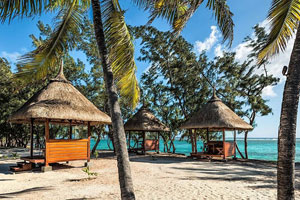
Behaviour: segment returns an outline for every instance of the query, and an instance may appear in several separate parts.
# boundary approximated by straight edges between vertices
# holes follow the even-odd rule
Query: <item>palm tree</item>
[[[7,0],[0,0],[0,18],[3,22],[7,20],[11,20],[16,17],[29,17],[43,13],[59,10],[56,20],[56,27],[54,32],[48,40],[40,45],[37,49],[25,55],[20,62],[22,66],[21,71],[18,75],[24,79],[30,81],[38,79],[43,79],[55,65],[59,57],[67,50],[71,49],[74,45],[75,39],[72,33],[80,31],[80,23],[83,18],[82,12],[86,10],[91,6],[93,13],[94,28],[108,96],[113,129],[114,144],[116,152],[118,165],[119,179],[122,199],[135,199],[134,191],[132,181],[122,117],[118,100],[117,86],[121,95],[131,103],[132,107],[136,105],[139,99],[139,90],[135,76],[136,66],[134,60],[134,50],[131,37],[124,19],[124,12],[121,8],[118,0],[17,0],[13,1]],[[150,12],[150,24],[156,17],[166,18],[173,28],[176,35],[181,31],[188,20],[203,2],[203,0],[131,0],[138,6]],[[224,37],[224,41],[228,40],[230,46],[233,39],[233,27],[232,14],[229,9],[225,0],[207,0],[207,8],[213,11],[215,17]]]
[[[295,199],[294,189],[295,191],[295,151],[296,133],[297,115],[299,99],[300,85],[300,29],[299,25],[300,15],[300,2],[295,0],[273,0],[268,16],[270,21],[271,27],[267,43],[260,52],[258,58],[258,62],[261,62],[280,52],[285,50],[289,40],[293,38],[293,34],[296,34],[295,40],[289,63],[283,95],[279,130],[278,135],[278,153],[277,176],[277,198],[281,200]]]

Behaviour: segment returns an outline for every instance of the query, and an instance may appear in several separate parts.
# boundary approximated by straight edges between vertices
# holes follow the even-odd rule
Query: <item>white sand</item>
[[[160,156],[156,158],[149,156],[133,156],[131,159],[131,166],[135,191],[137,199],[204,199],[276,199],[276,170],[275,165],[269,163],[259,162],[241,162],[231,161],[226,163],[220,162],[206,162],[177,157],[164,157]],[[0,161],[0,198],[25,199],[120,199],[120,195],[116,162],[115,158],[108,157],[95,160],[91,160],[91,171],[99,173],[95,179],[86,180],[87,175],[82,170],[84,161],[69,162],[69,165],[75,168],[59,169],[47,173],[34,172],[30,172],[11,174],[7,171],[8,166],[16,162],[15,160]],[[300,183],[299,170],[298,166],[297,171],[296,182]],[[296,189],[296,197],[300,200],[300,191]]]

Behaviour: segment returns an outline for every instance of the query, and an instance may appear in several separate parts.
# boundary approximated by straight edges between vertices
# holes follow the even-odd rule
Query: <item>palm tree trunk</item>
[[[99,0],[91,0],[92,5],[94,28],[95,34],[99,52],[103,69],[104,77],[106,88],[108,94],[109,104],[111,114],[113,131],[114,143],[115,150],[117,157],[118,169],[121,194],[121,199],[135,199],[135,197],[132,180],[128,154],[127,149],[125,133],[124,128],[123,121],[119,104],[117,90],[114,81],[113,73],[110,65],[108,61],[108,55],[107,48],[105,43],[105,39],[102,20],[101,8]]]
[[[282,103],[280,122],[279,132],[278,133],[278,154],[277,177],[277,198],[281,200],[286,200],[295,199],[295,193],[294,195],[295,185],[295,151],[296,133],[297,115],[299,98],[300,84],[300,26],[298,28],[295,41],[290,60],[287,77],[285,84]]]
[[[244,142],[245,154],[245,158],[248,159],[248,147],[247,149],[248,145],[247,140],[248,135],[248,131],[245,131]]]

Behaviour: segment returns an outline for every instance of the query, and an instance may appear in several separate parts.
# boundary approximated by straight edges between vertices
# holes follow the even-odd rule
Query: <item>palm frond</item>
[[[73,5],[80,7],[82,10],[86,10],[90,5],[90,1],[86,0],[54,0],[56,1],[50,0],[0,0],[0,20],[3,24],[7,19],[9,22],[16,17],[33,17],[37,15],[40,15],[45,12],[52,11],[56,9],[58,9],[62,7],[69,7]]]
[[[298,0],[273,0],[268,16],[268,20],[270,21],[271,25],[268,40],[264,48],[259,52],[258,59],[258,63],[262,62],[265,59],[267,59],[272,56],[279,53],[280,51],[284,51],[286,49],[287,43],[291,38],[297,29],[300,18],[300,4]]]
[[[234,24],[232,19],[233,15],[233,13],[231,12],[226,0],[208,0],[207,5],[208,8],[214,12],[215,18],[222,33],[223,37],[223,43],[226,41],[228,41],[228,45],[231,46],[232,44],[234,32],[233,30],[234,28]]]
[[[136,70],[136,66],[134,58],[134,47],[130,33],[124,19],[124,11],[120,7],[118,0],[102,0],[103,7],[103,11],[104,29],[106,39],[106,43],[108,48],[109,54],[109,61],[113,70],[120,93],[123,99],[134,108],[137,104],[139,100],[139,89],[138,82],[135,75]]]
[[[17,16],[26,17],[30,17],[34,15],[38,15],[41,14],[46,7],[49,6],[50,1],[48,0],[0,0],[0,19],[2,23],[8,19],[9,21],[15,17]]]
[[[167,20],[169,24],[171,24],[175,34],[178,35],[182,31],[186,24],[188,20],[192,17],[195,12],[204,1],[205,0],[133,0],[134,3],[140,7],[150,12],[150,18],[148,24],[152,23],[154,19],[161,17]],[[233,14],[230,10],[226,0],[208,0],[206,7],[214,12],[215,19],[216,19],[223,36],[223,42],[228,41],[229,46],[231,46],[233,39],[233,32],[234,24],[232,18]]]
[[[138,7],[143,9],[146,10],[150,8],[155,2],[155,0],[132,0],[132,2],[138,6]]]
[[[184,27],[188,19],[191,17],[195,10],[192,9],[186,1],[176,0],[167,1],[165,0],[161,0],[156,2],[150,11],[151,12],[150,19],[148,23],[148,24],[152,23],[155,19],[160,17],[165,19],[167,20],[169,24],[171,24],[173,29],[177,36],[179,34]]]
[[[55,70],[54,66],[57,66],[58,60],[65,52],[72,49],[75,45],[76,39],[73,33],[80,31],[80,25],[83,19],[83,12],[74,2],[70,7],[66,8],[62,8],[58,14],[55,20],[55,28],[51,36],[44,41],[33,51],[28,53],[21,57],[18,63],[20,66],[19,71],[16,75],[17,78],[21,78],[26,80],[26,82],[31,82],[37,80],[43,79],[48,75],[51,70]]]

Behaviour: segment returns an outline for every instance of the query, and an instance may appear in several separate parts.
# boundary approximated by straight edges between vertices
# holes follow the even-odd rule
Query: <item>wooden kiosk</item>
[[[214,89],[212,98],[203,107],[181,126],[182,129],[188,129],[190,132],[191,141],[192,145],[192,152],[190,156],[200,158],[205,157],[209,158],[218,157],[225,159],[232,156],[236,157],[236,130],[251,130],[254,128],[247,123],[222,102],[216,95]],[[197,139],[195,130],[202,129],[206,130],[206,137],[207,141],[204,145],[204,148],[202,152],[198,152],[197,145]],[[210,141],[210,132],[222,132],[222,141]],[[225,135],[225,131],[234,131],[234,141],[230,142],[226,141]]]
[[[142,106],[135,115],[126,122],[124,126],[125,130],[128,134],[127,133],[128,139],[128,151],[130,152],[134,152],[138,153],[140,150],[144,155],[146,151],[153,151],[153,150],[159,153],[159,144],[160,132],[169,132],[170,130],[167,126],[163,124],[160,120],[156,118],[153,114],[147,107],[143,106]],[[138,140],[136,146],[132,148],[131,143],[132,135],[133,131],[141,135],[142,140]],[[153,135],[154,135],[155,139],[147,139],[146,134],[146,132],[148,132]]]
[[[102,112],[76,89],[65,77],[63,73],[63,64],[62,62],[58,75],[26,102],[23,106],[10,116],[9,121],[13,123],[25,123],[30,124],[31,129],[30,138],[30,156],[21,158],[24,162],[20,163],[16,166],[10,168],[14,171],[20,171],[29,170],[32,168],[32,164],[39,164],[44,165],[41,170],[51,170],[51,166],[48,164],[60,162],[78,160],[83,160],[90,161],[90,146],[91,126],[99,124],[111,124],[111,120],[109,116]],[[34,124],[44,124],[45,129],[44,134],[45,133],[43,155],[35,156],[33,151],[34,143]],[[69,127],[69,135],[68,139],[58,139],[50,133],[49,124],[56,124]],[[72,126],[79,126],[87,126],[87,136],[83,139],[72,139]]]

